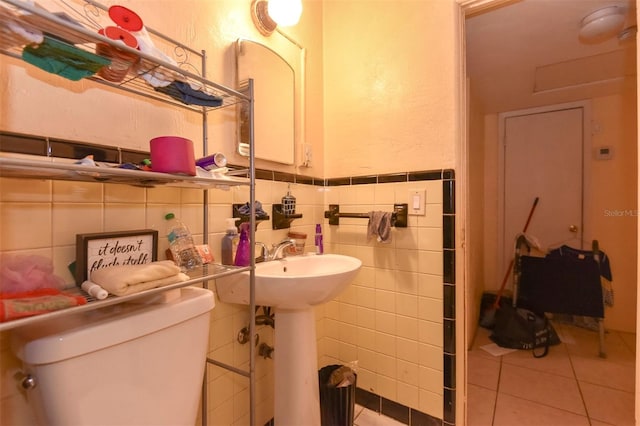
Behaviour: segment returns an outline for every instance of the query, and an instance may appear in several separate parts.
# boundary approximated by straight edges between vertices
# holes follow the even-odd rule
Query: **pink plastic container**
[[[176,174],[182,174],[196,176],[195,160],[193,142],[188,139],[176,136],[163,136],[150,139],[151,166],[153,171],[158,172]]]

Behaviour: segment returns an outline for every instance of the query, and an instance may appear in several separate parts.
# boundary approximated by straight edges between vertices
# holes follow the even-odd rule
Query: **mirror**
[[[236,63],[238,90],[244,92],[248,90],[247,80],[252,78],[254,82],[254,131],[255,153],[256,158],[290,165],[294,164],[295,128],[294,122],[295,102],[295,76],[293,68],[278,54],[266,46],[259,43],[239,38],[236,43]],[[245,102],[238,104],[238,141],[237,145],[238,153],[248,157],[250,145],[249,108]]]

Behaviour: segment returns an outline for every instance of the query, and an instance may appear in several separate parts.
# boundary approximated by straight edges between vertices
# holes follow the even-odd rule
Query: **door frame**
[[[583,134],[582,183],[582,235],[584,239],[588,234],[584,232],[584,224],[589,223],[588,210],[584,207],[590,204],[590,167],[592,151],[591,112],[591,104],[590,100],[579,101],[545,106],[511,111],[498,114],[498,140],[496,145],[498,161],[497,176],[497,219],[498,243],[495,269],[499,275],[504,271],[503,261],[507,253],[503,244],[505,233],[504,224],[505,216],[504,212],[505,202],[505,157],[506,119],[521,116],[571,109],[581,108],[583,112]],[[510,246],[509,250],[514,249]]]

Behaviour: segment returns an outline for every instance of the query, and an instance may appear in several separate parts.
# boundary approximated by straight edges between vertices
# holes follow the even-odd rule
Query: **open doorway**
[[[614,6],[626,10],[625,28],[635,25],[636,1],[572,0],[553,2],[538,0],[523,0],[516,2],[495,0],[469,3],[482,6],[475,10],[471,6],[465,23],[468,109],[467,113],[468,135],[466,172],[468,179],[466,303],[467,347],[471,349],[479,337],[476,332],[480,313],[480,300],[484,292],[498,290],[506,271],[500,256],[507,251],[501,238],[501,200],[503,196],[499,173],[500,156],[504,149],[501,116],[512,111],[586,100],[591,104],[592,116],[585,128],[593,140],[584,157],[589,169],[587,178],[591,183],[585,200],[583,221],[590,238],[597,236],[612,261],[615,304],[605,312],[606,336],[619,351],[605,362],[621,360],[622,364],[589,364],[595,360],[584,357],[562,361],[581,365],[576,372],[568,395],[577,390],[579,396],[575,406],[557,408],[549,401],[534,398],[531,413],[536,415],[559,409],[572,412],[576,416],[586,417],[589,395],[599,392],[597,379],[590,377],[590,385],[582,384],[588,371],[608,371],[612,378],[611,369],[635,366],[635,320],[637,305],[637,186],[637,81],[636,64],[637,46],[634,39],[616,37],[594,44],[581,43],[578,36],[581,19],[598,8]],[[489,423],[474,423],[470,417],[468,424],[498,424],[505,420],[496,409],[507,403],[506,392],[500,399],[500,381],[494,373],[525,374],[531,353],[523,354],[505,363],[488,354],[479,360],[469,353],[467,373],[468,413],[473,409],[474,403],[486,397],[491,409]],[[635,394],[634,381],[628,377],[614,386],[620,401],[632,407]],[[612,418],[602,412],[588,419],[624,424],[625,417]],[[597,69],[603,60],[618,67],[605,77]],[[473,382],[483,375],[492,379],[492,384],[479,385]],[[510,393],[510,405],[527,396]],[[581,355],[580,350],[564,347],[568,354]],[[537,370],[538,379],[550,371]],[[527,31],[541,31],[537,36]],[[525,53],[529,58],[522,58],[519,53]],[[585,345],[593,343],[587,338]]]

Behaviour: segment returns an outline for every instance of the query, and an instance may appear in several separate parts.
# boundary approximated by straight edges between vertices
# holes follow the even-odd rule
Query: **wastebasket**
[[[343,366],[339,365],[329,365],[319,369],[319,388],[320,400],[321,422],[321,426],[353,426],[354,422],[354,416],[355,394],[357,376],[353,370],[353,378],[352,382],[346,386],[338,387],[330,383],[331,373]]]

